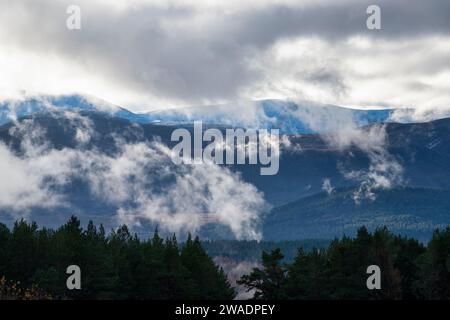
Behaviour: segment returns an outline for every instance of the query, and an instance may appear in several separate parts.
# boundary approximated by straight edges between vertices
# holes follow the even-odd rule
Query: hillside
[[[445,190],[450,190],[450,118],[427,123],[413,124],[386,124],[385,129],[386,142],[384,146],[389,158],[384,159],[398,164],[401,168],[398,181],[392,182],[395,189],[378,191],[377,200],[373,203],[354,204],[351,194],[362,182],[348,177],[348,172],[368,172],[373,160],[360,146],[352,144],[338,148],[332,144],[323,136],[313,134],[288,136],[292,145],[283,147],[280,160],[280,170],[275,176],[261,176],[258,165],[232,165],[227,167],[240,175],[243,182],[250,184],[260,191],[267,203],[275,208],[265,222],[264,237],[268,240],[284,240],[314,238],[329,238],[347,232],[352,233],[358,225],[365,224],[373,227],[389,222],[393,227],[393,231],[427,237],[436,225],[448,223],[450,219],[444,209],[448,207],[448,195]],[[170,140],[171,131],[181,126],[158,123],[140,124],[103,112],[84,110],[74,113],[58,112],[40,113],[0,126],[0,141],[18,157],[26,160],[29,155],[25,155],[22,146],[31,137],[39,136],[37,143],[50,150],[59,150],[62,157],[70,150],[82,151],[84,155],[91,153],[97,156],[107,155],[115,158],[121,146],[143,142],[148,143],[156,140],[169,147],[175,145]],[[28,208],[22,213],[45,225],[57,227],[72,214],[77,214],[84,223],[91,219],[109,228],[116,224],[117,203],[109,201],[100,201],[92,195],[91,186],[75,171],[63,176],[71,182],[50,191],[65,196],[64,206],[48,208],[36,207]],[[138,171],[144,177],[156,177],[157,184],[150,185],[157,194],[164,193],[173,181],[158,178],[160,173],[170,169],[162,165],[150,163]],[[201,233],[204,239],[232,239],[233,235],[227,227],[219,226],[213,222],[202,226]],[[11,223],[17,215],[9,216],[8,208],[0,208],[3,222]],[[142,236],[149,235],[156,225],[143,223],[139,231]],[[328,197],[323,191],[325,179],[329,181],[331,188],[338,191]],[[79,133],[89,133],[89,139],[81,143]],[[135,179],[132,171],[127,173],[131,179]],[[189,131],[193,126],[184,125]],[[344,216],[345,228],[341,227]],[[391,199],[383,202],[384,197]],[[371,130],[370,126],[363,130]],[[262,211],[259,216],[266,215]]]
[[[325,192],[301,199],[297,201],[273,209],[264,221],[264,239],[269,240],[273,239],[282,240],[317,238],[332,238],[347,235],[353,235],[360,226],[366,226],[372,230],[380,226],[386,226],[397,233],[414,237],[426,241],[436,228],[442,228],[449,224],[450,218],[450,190],[420,188],[400,187],[389,190],[377,190],[375,201],[365,200],[359,203],[355,203],[353,196],[355,189],[339,189],[329,195]]]

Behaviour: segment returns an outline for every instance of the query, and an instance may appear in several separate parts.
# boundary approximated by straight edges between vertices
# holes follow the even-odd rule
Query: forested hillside
[[[392,234],[385,228],[378,229],[373,233],[369,233],[366,228],[361,227],[355,238],[345,237],[341,239],[335,239],[326,250],[314,250],[310,252],[300,249],[293,263],[287,264],[283,263],[283,253],[278,249],[269,252],[264,252],[262,256],[262,268],[256,268],[248,275],[242,277],[239,283],[248,289],[255,292],[254,297],[258,299],[415,299],[450,299],[450,228],[435,231],[432,238],[426,246],[416,240]],[[380,289],[369,290],[366,284],[368,278],[367,267],[376,264],[380,269]]]
[[[371,233],[364,227],[360,227],[355,238],[345,236],[330,242],[325,240],[317,242],[319,247],[313,248],[311,241],[278,243],[291,257],[287,260],[276,243],[238,242],[202,242],[189,236],[185,242],[179,244],[175,236],[163,240],[156,231],[151,239],[141,240],[124,226],[107,234],[102,226],[98,227],[91,223],[83,230],[77,217],[72,217],[68,222],[56,230],[41,228],[35,223],[28,223],[23,220],[17,221],[11,230],[0,223],[0,299],[217,299],[226,300],[235,298],[238,290],[240,298],[273,299],[450,299],[450,228],[436,230],[428,243],[424,244],[415,239],[396,235],[382,227]],[[221,259],[213,260],[203,247],[204,245],[212,256],[232,246],[229,258],[244,260],[246,254],[250,262],[254,253],[263,250],[262,259],[238,277],[232,274],[227,275],[216,263]],[[369,290],[365,284],[368,278],[367,267],[371,265],[379,266],[381,271],[381,290]],[[65,271],[69,265],[78,265],[81,270],[81,289],[69,290],[66,284],[69,274]],[[295,255],[290,252],[296,243],[298,249]],[[242,288],[249,289],[249,295],[242,295]]]
[[[107,235],[101,225],[98,229],[91,222],[85,230],[81,228],[79,219],[72,217],[67,223],[56,230],[46,229],[39,229],[36,223],[30,224],[22,220],[15,223],[11,231],[4,225],[0,224],[0,280],[0,299],[19,298],[88,299],[233,299],[235,293],[222,270],[216,266],[203,249],[198,238],[193,239],[189,236],[186,242],[180,246],[175,237],[164,240],[156,233],[150,240],[143,240],[131,235],[127,227],[123,226]],[[77,265],[81,268],[82,286],[81,290],[68,290],[66,286],[66,268],[70,265]]]

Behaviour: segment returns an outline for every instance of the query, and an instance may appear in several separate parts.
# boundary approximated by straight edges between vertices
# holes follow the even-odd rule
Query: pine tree
[[[207,254],[202,247],[199,239],[197,236],[194,241],[189,233],[187,240],[182,249],[181,254],[181,260],[184,266],[187,270],[191,279],[189,294],[193,299],[209,299],[213,300],[218,299],[233,299],[236,293],[229,283],[225,274],[222,269],[216,266],[211,258]]]
[[[280,249],[276,249],[267,254],[264,250],[262,256],[262,263],[263,269],[254,268],[250,275],[244,275],[237,283],[246,287],[248,291],[255,291],[254,299],[277,300],[286,298],[285,290],[286,274],[287,271],[285,266],[283,266],[281,262],[284,257]]]

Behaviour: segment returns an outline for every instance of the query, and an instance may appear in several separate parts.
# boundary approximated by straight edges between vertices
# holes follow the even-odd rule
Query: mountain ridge
[[[342,170],[351,171],[365,171],[371,166],[368,155],[356,145],[349,145],[344,148],[338,148],[329,144],[325,137],[316,134],[289,136],[293,146],[300,146],[299,150],[282,149],[279,174],[272,176],[260,176],[258,165],[231,165],[227,167],[264,194],[265,200],[275,208],[302,198],[313,200],[312,196],[319,194],[323,191],[325,178],[329,180],[331,190],[338,192],[343,188],[354,192],[361,182],[348,179]],[[30,123],[43,130],[45,143],[53,150],[63,150],[80,149],[114,155],[117,151],[116,138],[130,144],[157,140],[170,147],[175,142],[170,142],[171,132],[180,125],[151,124],[139,124],[104,113],[86,110],[76,112],[76,118],[72,113],[60,112],[38,113],[0,126],[0,141],[16,153],[18,157],[23,157],[21,146],[27,134],[33,133],[33,126],[24,131]],[[390,123],[383,125],[386,138],[385,149],[403,168],[404,180],[400,186],[394,184],[393,188],[407,187],[404,192],[415,192],[414,188],[423,188],[433,194],[433,190],[450,189],[450,118],[424,123],[402,124]],[[108,228],[114,221],[113,215],[117,209],[114,205],[92,200],[88,191],[84,185],[75,180],[64,191],[72,205],[65,208],[31,210],[28,217],[51,225],[61,223],[69,216],[75,213],[83,219],[93,220],[97,223],[104,223]],[[318,212],[315,231],[293,222],[279,228],[279,233],[275,227],[280,224],[267,222],[275,228],[266,235],[268,239],[279,240],[291,236],[310,238],[315,234],[328,238],[342,230],[331,224],[331,229],[324,230],[326,225],[321,222],[323,212]],[[94,130],[90,140],[81,144],[75,139],[82,119],[88,121]],[[208,238],[228,238],[232,236],[229,230],[208,224],[202,234]],[[363,220],[354,217],[354,221],[368,224],[370,221],[384,223],[387,216],[393,224],[400,222],[392,215]],[[422,230],[415,231],[419,237],[425,237],[436,224],[431,212],[429,221]],[[321,208],[326,208],[327,215],[333,215],[334,209],[340,209],[330,205],[329,199],[325,197],[321,201]],[[400,221],[415,226],[421,223],[410,219],[417,219],[411,213]],[[290,226],[298,225],[298,232],[281,233]],[[358,134],[362,135],[379,125],[364,127]],[[438,200],[443,205],[448,201],[441,196]],[[343,198],[342,204],[354,199]],[[408,199],[408,195],[400,193],[401,198]],[[192,125],[184,125],[188,130],[192,130]],[[155,226],[146,226],[146,232]],[[356,209],[352,203],[350,212]],[[368,212],[362,212],[363,216]]]
[[[4,124],[18,118],[49,110],[72,111],[95,111],[107,113],[115,117],[129,120],[133,122],[145,124],[152,123],[159,123],[179,125],[189,124],[195,121],[200,121],[210,125],[228,125],[236,127],[275,129],[280,129],[282,134],[300,134],[329,132],[350,124],[360,126],[388,121],[395,109],[353,109],[340,106],[318,103],[311,101],[294,102],[290,100],[277,100],[273,99],[204,106],[194,106],[183,108],[176,108],[137,113],[96,98],[80,95],[65,95],[61,96],[40,96],[32,97],[22,100],[11,100],[0,103],[0,124]]]
[[[357,204],[353,198],[354,188],[342,188],[334,190],[331,194],[323,192],[307,197],[273,209],[264,222],[264,240],[289,240],[301,238],[334,238],[344,235],[354,235],[358,228],[363,225],[372,230],[385,225],[391,230],[404,235],[414,236],[419,239],[426,240],[435,229],[447,226],[450,220],[450,189],[435,189],[419,187],[409,187],[401,186],[390,189],[380,189],[376,191],[377,197],[373,200],[364,200]]]

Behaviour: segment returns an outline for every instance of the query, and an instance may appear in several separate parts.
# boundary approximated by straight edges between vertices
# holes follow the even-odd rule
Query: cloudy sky
[[[0,0],[0,100],[24,94],[59,94],[77,92],[92,95],[137,111],[192,105],[199,105],[269,98],[294,98],[358,107],[415,107],[421,110],[442,110],[450,107],[450,0],[382,0],[378,1],[350,0],[284,0],[278,1],[244,0],[188,0],[184,1],[156,0]],[[66,29],[67,7],[72,4],[81,7],[81,30]],[[367,30],[367,6],[377,4],[381,9],[381,30]]]

